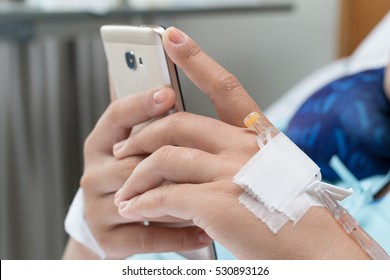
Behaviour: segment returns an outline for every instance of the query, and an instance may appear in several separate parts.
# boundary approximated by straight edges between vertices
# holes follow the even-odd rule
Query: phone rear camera
[[[125,55],[126,62],[129,68],[135,70],[136,70],[137,64],[134,53],[130,51],[131,52],[126,52]]]

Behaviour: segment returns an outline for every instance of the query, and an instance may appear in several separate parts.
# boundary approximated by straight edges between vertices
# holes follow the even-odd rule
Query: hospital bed
[[[351,56],[337,60],[327,65],[305,78],[265,111],[268,118],[282,131],[286,129],[290,119],[307,98],[317,90],[332,81],[341,77],[359,72],[363,70],[376,68],[386,66],[390,60],[390,11],[382,20],[371,32],[356,49]],[[361,193],[355,194],[348,200],[346,201],[344,206],[353,214],[360,224],[374,239],[378,241],[385,250],[390,254],[390,193],[379,199],[374,199],[369,190],[373,188],[377,188],[382,186],[390,181],[390,173],[386,176],[375,176],[358,181],[352,174],[344,174],[338,185],[349,187],[353,184],[359,184],[359,188],[363,190]],[[349,173],[341,167],[338,173]]]

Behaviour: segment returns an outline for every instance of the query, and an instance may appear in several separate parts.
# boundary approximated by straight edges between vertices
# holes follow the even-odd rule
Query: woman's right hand
[[[175,93],[170,89],[163,89],[158,91],[154,90],[113,101],[101,117],[85,142],[84,149],[84,171],[80,184],[84,192],[85,215],[88,225],[96,240],[105,253],[107,258],[122,259],[137,253],[146,253],[190,250],[200,248],[210,244],[212,240],[200,229],[196,227],[170,228],[157,225],[151,222],[149,226],[144,225],[143,220],[129,220],[120,216],[113,202],[116,191],[122,186],[133,170],[147,155],[137,155],[117,160],[113,155],[113,150],[117,149],[120,142],[128,137],[133,126],[166,114],[172,107],[175,101]],[[72,250],[66,250],[64,258],[71,257]],[[72,240],[68,248],[72,245],[77,251],[77,247]],[[78,257],[74,253],[72,257]]]

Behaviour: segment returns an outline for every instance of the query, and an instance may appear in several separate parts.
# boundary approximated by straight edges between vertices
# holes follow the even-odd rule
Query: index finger
[[[168,88],[158,90],[156,89],[146,92],[128,96],[124,98],[113,101],[106,110],[98,121],[93,130],[86,140],[85,149],[92,152],[101,152],[112,155],[112,151],[113,145],[128,137],[129,134],[132,127],[145,122],[149,120],[160,116],[166,113],[174,106],[175,100],[175,94],[173,90]]]
[[[163,38],[163,42],[165,50],[168,55],[177,66],[181,68],[184,72],[195,85],[208,96],[213,103],[216,110],[222,121],[238,126],[243,126],[243,120],[250,112],[255,111],[261,112],[254,101],[235,77],[200,49],[196,43],[184,33],[174,27],[170,27],[164,33]]]

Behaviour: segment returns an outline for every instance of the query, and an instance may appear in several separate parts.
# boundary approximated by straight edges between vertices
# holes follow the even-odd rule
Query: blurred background
[[[104,24],[157,24],[166,26],[175,25],[191,36],[202,48],[236,76],[261,107],[265,109],[285,93],[301,79],[320,67],[338,58],[349,55],[362,39],[390,8],[390,0],[219,0],[212,1],[198,0],[103,0],[99,1],[73,0],[28,0],[24,1],[0,0],[0,259],[60,259],[67,237],[62,224],[82,173],[82,146],[84,140],[109,102],[106,62],[98,28]],[[185,101],[188,111],[215,117],[210,102],[179,72]]]

